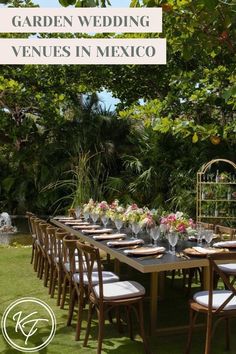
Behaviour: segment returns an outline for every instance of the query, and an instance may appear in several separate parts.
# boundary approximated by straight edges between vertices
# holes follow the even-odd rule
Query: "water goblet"
[[[78,206],[75,210],[76,218],[79,219],[81,214],[81,208]]]
[[[174,255],[175,255],[175,247],[178,241],[178,234],[174,232],[170,232],[168,235],[168,241],[171,247],[171,249],[170,253]]]
[[[123,221],[121,219],[117,218],[113,220],[115,221],[114,222],[117,229],[117,232],[120,233],[120,231],[123,225]]]
[[[210,247],[210,244],[213,238],[213,230],[205,230],[204,235],[205,235],[205,239],[207,244],[207,247]]]
[[[98,213],[93,212],[91,213],[91,217],[92,219],[94,224],[96,224],[97,221],[99,217]]]
[[[154,244],[153,247],[156,247],[157,245],[157,240],[159,239],[160,235],[160,228],[159,226],[155,226],[150,229],[150,234],[153,240],[154,240]]]
[[[83,215],[86,222],[88,222],[89,216],[90,216],[89,212],[83,212]]]
[[[108,216],[104,214],[104,215],[101,216],[101,220],[105,228],[106,228],[109,220]]]
[[[201,224],[197,224],[196,231],[197,229],[197,242],[199,245],[202,244],[203,229]]]
[[[132,225],[132,230],[135,235],[134,239],[135,238],[136,239],[138,238],[138,234],[141,230],[141,225],[137,222],[133,222]]]

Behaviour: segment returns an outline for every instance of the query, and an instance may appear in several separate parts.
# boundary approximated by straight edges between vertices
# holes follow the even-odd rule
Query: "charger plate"
[[[187,255],[201,257],[205,257],[210,254],[213,254],[226,252],[226,249],[218,248],[219,249],[212,248],[208,248],[195,247],[191,248],[187,248],[182,251]]]

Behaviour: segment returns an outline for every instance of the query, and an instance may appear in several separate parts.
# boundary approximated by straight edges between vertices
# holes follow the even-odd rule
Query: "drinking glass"
[[[178,241],[178,234],[174,232],[170,232],[168,235],[168,241],[171,247],[171,249],[170,253],[174,255],[175,255],[175,247]]]
[[[75,210],[76,218],[79,219],[81,214],[81,208],[78,206]]]
[[[197,224],[196,228],[197,232],[197,243],[200,244],[202,243],[203,229],[201,224]]]
[[[108,216],[104,215],[102,215],[101,218],[101,220],[105,228],[107,225],[109,220]]]
[[[120,233],[120,231],[123,225],[123,221],[120,219],[115,219],[114,222],[116,227],[118,231],[116,232]]]
[[[91,215],[92,221],[93,219],[93,221],[95,225],[99,217],[98,213],[96,213],[92,212]]]
[[[157,240],[159,239],[160,235],[160,227],[158,226],[156,226],[150,229],[150,234],[153,240],[154,240],[154,243],[153,247],[156,247],[157,245]]]
[[[134,239],[135,238],[136,239],[138,238],[138,234],[141,230],[141,225],[137,222],[133,222],[131,228],[132,226],[132,230],[135,235]]]
[[[86,222],[88,222],[89,216],[90,215],[89,212],[83,212],[83,215]]]
[[[205,230],[204,235],[205,235],[205,239],[207,244],[207,247],[210,247],[210,244],[213,238],[213,230]]]

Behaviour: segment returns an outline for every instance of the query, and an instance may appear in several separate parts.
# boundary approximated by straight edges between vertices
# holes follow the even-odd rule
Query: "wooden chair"
[[[147,343],[144,329],[143,312],[143,299],[145,294],[145,290],[142,285],[134,281],[120,281],[113,283],[104,283],[102,275],[101,264],[98,249],[88,245],[77,242],[80,257],[85,256],[88,272],[87,274],[88,278],[88,284],[89,306],[87,328],[83,346],[87,346],[93,313],[96,309],[98,317],[98,337],[97,354],[101,354],[104,329],[105,316],[111,309],[123,306],[126,308],[128,316],[127,316],[130,333],[130,338],[133,339],[131,320],[131,308],[134,307],[137,318],[137,322],[139,323],[141,335],[144,345],[145,353],[150,353],[150,351]],[[93,275],[93,266],[94,262],[97,262],[98,268],[97,277],[98,275],[98,284],[94,286]]]
[[[57,295],[57,306],[61,305],[60,304],[62,292],[63,272],[62,259],[63,261],[63,239],[68,233],[59,229],[57,229],[55,233],[54,246],[53,244],[54,254],[54,260],[53,258],[54,263],[54,267],[52,281],[51,291],[51,295],[52,299],[54,297],[56,285],[58,290]]]
[[[215,328],[220,321],[225,320],[226,326],[226,348],[229,349],[229,319],[235,317],[236,317],[236,288],[231,284],[229,280],[216,263],[221,261],[236,260],[236,253],[221,253],[208,255],[210,278],[210,286],[209,291],[204,291],[198,292],[194,295],[193,300],[190,301],[190,317],[189,334],[185,354],[189,354],[190,353],[192,338],[192,334],[198,313],[204,313],[207,317],[207,325],[205,345],[205,354],[209,354],[211,350],[211,343]],[[214,290],[214,275],[215,271],[227,286],[227,290]],[[217,320],[213,327],[213,319],[217,318]]]
[[[32,265],[35,257],[35,251],[36,247],[35,243],[36,239],[36,234],[35,234],[33,229],[32,224],[31,218],[36,216],[34,214],[30,212],[26,212],[26,217],[28,222],[28,226],[32,239],[32,247],[31,260],[30,262]]]
[[[236,234],[236,229],[233,228],[220,225],[216,225],[215,228],[215,233],[220,236],[218,237],[222,240],[223,238],[224,240],[223,235],[228,235],[228,239],[231,240],[233,240],[235,238]]]
[[[47,250],[46,255],[47,253],[47,258],[48,268],[46,265],[45,274],[45,286],[47,286],[49,280],[49,289],[48,291],[50,295],[52,291],[53,276],[54,270],[56,266],[55,263],[56,251],[55,253],[54,247],[56,243],[56,234],[57,228],[50,225],[46,228],[47,239],[47,243],[48,245],[46,246]]]
[[[77,320],[75,341],[80,339],[81,326],[82,320],[82,312],[85,305],[88,294],[87,287],[88,289],[88,282],[87,263],[85,259],[77,247],[77,242],[76,238],[72,239],[65,237],[63,240],[65,247],[65,251],[66,257],[64,265],[65,274],[63,288],[62,304],[64,305],[63,299],[65,299],[65,293],[66,285],[69,284],[70,293],[69,310],[67,323],[68,327],[71,323],[75,305],[77,301],[78,308],[77,313]],[[102,271],[101,275],[104,283],[113,283],[119,281],[119,277],[113,273],[108,271]],[[95,261],[92,276],[92,281],[95,286],[98,282],[98,265]]]

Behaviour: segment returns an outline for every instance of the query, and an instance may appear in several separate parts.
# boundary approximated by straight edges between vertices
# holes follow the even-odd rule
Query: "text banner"
[[[107,32],[124,33],[141,33],[162,32],[162,8],[111,8],[113,9],[83,8],[78,9],[76,8],[26,8],[0,8],[0,33],[68,33],[72,32],[77,33],[103,33]]]

